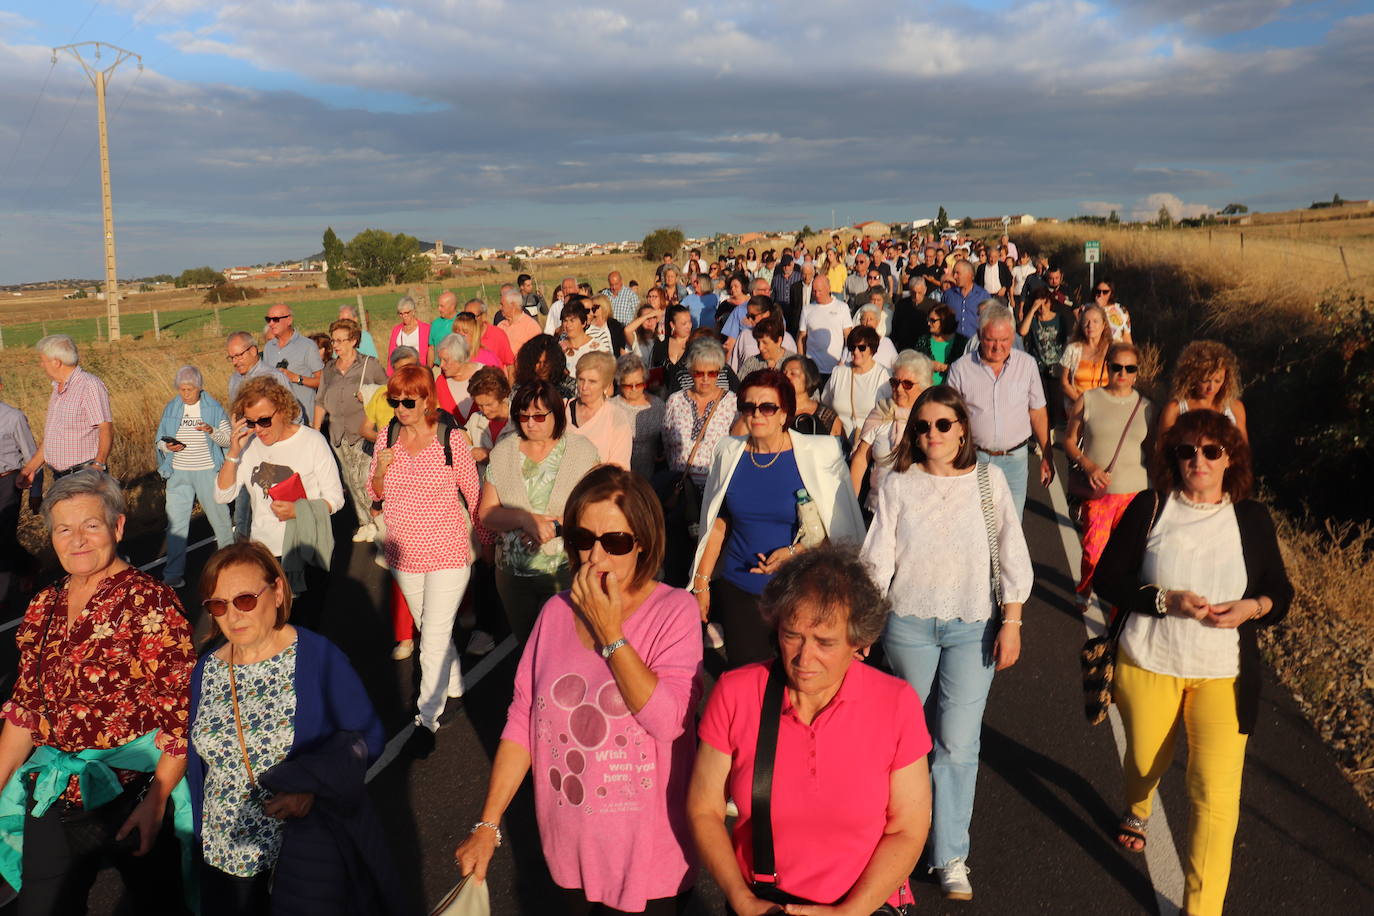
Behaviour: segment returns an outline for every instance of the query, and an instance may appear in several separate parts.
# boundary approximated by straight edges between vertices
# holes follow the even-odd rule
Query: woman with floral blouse
[[[4,720],[0,741],[0,874],[20,892],[19,913],[82,913],[100,867],[108,861],[118,869],[135,912],[175,912],[182,895],[180,859],[172,828],[189,843],[190,811],[182,777],[186,770],[189,683],[195,660],[190,631],[176,594],[168,585],[125,563],[115,550],[125,526],[125,502],[118,483],[101,471],[85,470],[64,477],[49,491],[42,510],[55,553],[68,575],[35,595],[15,634],[20,658],[15,688],[0,712]]]

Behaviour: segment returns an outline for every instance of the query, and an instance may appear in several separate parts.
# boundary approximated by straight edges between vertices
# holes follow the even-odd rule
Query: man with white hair
[[[292,310],[284,303],[276,303],[269,307],[266,317],[266,340],[262,353],[263,360],[270,366],[280,369],[286,377],[292,391],[303,408],[302,417],[312,417],[316,392],[321,382],[323,364],[316,342],[294,331]]]
[[[362,321],[357,309],[354,305],[345,303],[339,306],[337,319],[348,319],[358,322],[362,331],[361,339],[357,349],[360,354],[375,359],[380,359],[378,352],[371,334]]]
[[[571,275],[562,279],[553,303],[549,307],[547,316],[544,326],[544,333],[556,337],[560,337],[563,305],[572,296],[579,294],[577,279]]]
[[[40,366],[52,382],[42,442],[20,471],[18,484],[22,489],[31,486],[38,471],[45,464],[52,470],[54,479],[88,467],[108,472],[107,461],[113,441],[113,421],[108,391],[101,380],[80,368],[78,351],[72,337],[57,334],[44,337],[36,343]]]
[[[1050,451],[1049,426],[1045,394],[1035,359],[1023,351],[1014,349],[1014,318],[1009,307],[993,301],[984,307],[978,323],[978,346],[954,362],[945,382],[960,392],[969,408],[970,430],[979,462],[994,464],[1003,471],[1016,503],[1018,515],[1023,514],[1028,480],[1028,444],[1033,438],[1041,452],[1039,478],[1046,487],[1053,480],[1054,470]]]
[[[500,296],[500,314],[506,319],[496,326],[507,336],[511,352],[516,355],[524,344],[540,333],[539,323],[525,311],[523,304],[524,298],[518,288],[510,284],[506,284],[501,287]]]
[[[608,286],[600,292],[610,298],[613,309],[613,317],[623,325],[633,322],[637,316],[639,305],[639,299],[635,292],[624,285],[622,274],[618,271],[611,271],[607,277]]]
[[[235,331],[226,338],[226,356],[232,367],[228,380],[229,404],[233,402],[239,389],[248,379],[261,375],[275,375],[283,385],[291,384],[282,371],[271,366],[262,359],[259,348],[253,335],[246,331]]]
[[[975,268],[966,257],[962,257],[954,264],[953,273],[955,285],[942,293],[942,301],[954,312],[956,320],[956,331],[971,340],[978,334],[980,310],[984,302],[991,298],[987,290],[975,283]]]

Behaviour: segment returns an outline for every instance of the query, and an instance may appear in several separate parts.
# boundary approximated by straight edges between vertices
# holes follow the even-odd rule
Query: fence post
[[[222,337],[222,331],[219,307],[216,305],[213,309],[214,321],[214,325],[217,337]]]
[[[1244,244],[1244,232],[1239,233],[1240,247],[1240,255],[1243,260]]]
[[[160,340],[160,327],[158,310],[153,308],[152,312],[153,330],[154,330],[155,340]]]
[[[1338,246],[1347,280],[1351,280],[1351,276],[1345,252],[1343,246]]]
[[[46,325],[46,321],[40,321],[41,330],[41,334],[43,337],[47,337]]]
[[[361,292],[356,293],[357,310],[362,331],[369,332],[367,312]]]
[[[3,329],[4,328],[0,327],[0,350],[4,349]]]

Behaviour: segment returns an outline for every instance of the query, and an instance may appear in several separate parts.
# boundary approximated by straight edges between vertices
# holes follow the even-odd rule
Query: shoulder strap
[[[1130,612],[1128,607],[1119,607],[1108,628],[1107,637],[1114,644],[1118,639]],[[1153,500],[1152,514],[1146,532],[1146,540],[1150,533],[1155,525],[1161,512],[1162,504],[1159,491],[1153,488],[1150,492]]]
[[[1124,441],[1142,404],[1144,399],[1142,395],[1137,392],[1137,400],[1124,426],[1112,458],[1106,469],[1107,473],[1111,473],[1119,457],[1124,444]]]
[[[716,407],[724,397],[723,393],[713,401],[708,407],[699,432],[695,438],[684,469],[684,476],[689,474],[694,460]],[[690,394],[688,404],[691,408]]]
[[[436,422],[436,437],[441,442],[447,467],[453,465],[453,457],[451,438],[451,431],[459,426],[455,418],[445,410],[441,409],[437,411]],[[396,438],[399,432],[400,422],[394,416],[388,425],[388,446],[393,448],[396,444]]]
[[[997,609],[1001,608],[1003,601],[999,544],[997,534],[997,527],[988,465],[979,462],[976,466],[977,482],[990,555],[992,590]]]
[[[775,659],[771,665],[761,707],[760,722],[755,752],[752,791],[753,870],[754,880],[775,885],[777,881],[771,814],[771,797],[785,681],[781,660]]]

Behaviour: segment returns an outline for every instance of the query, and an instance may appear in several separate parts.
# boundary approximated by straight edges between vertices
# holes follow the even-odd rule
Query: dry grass
[[[1279,517],[1278,530],[1284,552],[1285,567],[1295,587],[1297,603],[1306,611],[1331,615],[1374,630],[1374,609],[1369,602],[1369,596],[1374,593],[1374,565],[1371,561],[1371,552],[1374,547],[1374,522],[1299,522],[1287,517]]]

